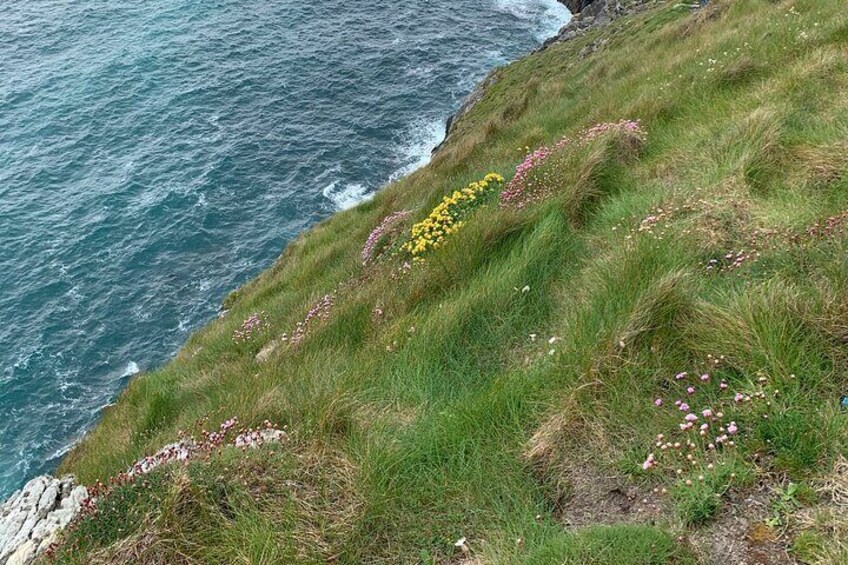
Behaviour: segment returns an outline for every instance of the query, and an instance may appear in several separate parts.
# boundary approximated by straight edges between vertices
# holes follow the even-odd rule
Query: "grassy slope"
[[[85,520],[71,533],[63,561],[227,562],[361,561],[446,561],[459,553],[452,542],[466,536],[473,555],[485,562],[689,563],[697,559],[697,534],[749,487],[790,478],[812,492],[848,446],[848,418],[838,412],[838,396],[847,387],[844,336],[848,322],[848,265],[841,236],[793,243],[787,235],[762,246],[760,260],[723,274],[706,271],[707,260],[747,246],[756,227],[793,233],[848,208],[848,24],[842,0],[716,0],[699,16],[671,4],[616,22],[602,32],[538,53],[500,70],[498,83],[458,125],[450,142],[428,167],[382,191],[374,200],[325,221],[292,243],[274,267],[228,298],[229,314],[191,337],[177,358],[159,371],[136,378],[99,425],[61,466],[87,483],[113,475],[208,417],[212,425],[234,415],[247,425],[269,420],[289,427],[296,439],[277,450],[247,456],[227,452],[206,463],[156,473],[148,489],[120,489],[99,516]],[[649,138],[640,157],[623,167],[613,155],[597,163],[601,199],[576,216],[564,196],[516,213],[491,205],[481,209],[452,241],[399,281],[388,276],[398,261],[365,271],[358,256],[369,231],[389,212],[410,208],[420,220],[446,193],[495,170],[508,178],[527,149],[596,123],[640,118]],[[643,473],[640,467],[656,436],[676,426],[676,416],[652,408],[653,399],[668,392],[670,374],[701,369],[709,355],[726,356],[714,373],[739,389],[752,388],[763,374],[780,393],[762,413],[738,413],[745,435],[719,459],[723,469],[739,471],[734,483],[723,470],[692,489],[667,472]],[[596,526],[568,532],[559,519],[581,464],[643,488],[669,488],[657,525]],[[267,311],[272,327],[265,341],[291,330],[315,301],[344,282],[328,320],[315,327],[298,347],[279,347],[264,364],[253,359],[262,344],[234,345],[232,332],[254,311]],[[839,545],[827,540],[839,528],[826,522],[801,534],[800,557],[838,562]],[[672,213],[651,232],[632,231],[659,206]],[[601,36],[609,40],[602,49],[581,60],[580,49]],[[378,304],[386,314],[377,321],[372,312]],[[812,493],[797,504],[816,503]]]

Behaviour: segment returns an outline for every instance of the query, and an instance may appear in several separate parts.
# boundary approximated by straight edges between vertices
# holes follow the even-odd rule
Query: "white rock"
[[[31,540],[27,540],[24,544],[20,545],[12,555],[8,559],[5,565],[25,565],[31,562],[36,555],[37,545]]]
[[[36,550],[36,555],[42,553],[54,543],[58,541],[59,537],[60,530],[54,530],[50,535],[43,539]]]
[[[13,564],[24,565],[30,562],[58,538],[58,533],[68,525],[80,511],[82,501],[87,497],[87,489],[82,486],[75,486],[75,480],[70,476],[59,478],[48,476],[40,476],[29,481],[23,488],[12,495],[3,505],[0,514],[0,565],[8,565]]]
[[[56,481],[49,484],[45,489],[38,502],[37,509],[39,515],[46,516],[46,514],[53,510],[59,500],[60,488],[60,481]]]
[[[88,492],[86,487],[82,485],[78,485],[71,491],[69,497],[73,504],[78,508],[82,503],[88,496]]]

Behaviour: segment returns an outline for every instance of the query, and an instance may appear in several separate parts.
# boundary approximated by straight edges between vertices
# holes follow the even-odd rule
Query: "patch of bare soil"
[[[570,494],[557,502],[556,511],[558,517],[566,526],[575,527],[594,525],[610,525],[626,523],[637,524],[656,523],[665,512],[665,504],[655,493],[633,484],[629,484],[620,477],[603,471],[590,465],[582,465],[569,471]]]
[[[779,532],[765,525],[765,521],[769,516],[771,504],[770,486],[762,485],[759,489],[732,497],[724,504],[718,516],[708,524],[692,532],[689,537],[703,563],[713,565],[788,565],[797,563],[788,553],[783,539],[779,537]]]
[[[570,528],[591,525],[609,525],[625,523],[655,523],[666,510],[661,495],[631,482],[619,474],[607,471],[602,466],[587,456],[577,457],[572,441],[578,434],[591,439],[591,444],[597,446],[600,453],[607,441],[602,430],[590,427],[578,416],[579,412],[567,408],[555,414],[541,426],[530,440],[524,455],[529,467],[546,494],[555,516]]]

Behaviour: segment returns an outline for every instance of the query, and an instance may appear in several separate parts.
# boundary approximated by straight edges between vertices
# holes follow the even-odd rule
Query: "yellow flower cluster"
[[[482,181],[473,182],[465,188],[455,191],[443,199],[424,220],[412,226],[410,239],[401,248],[417,259],[430,250],[439,248],[447,236],[451,235],[457,231],[464,225],[463,218],[477,206],[486,195],[501,187],[504,181],[503,177],[496,173],[488,173]]]

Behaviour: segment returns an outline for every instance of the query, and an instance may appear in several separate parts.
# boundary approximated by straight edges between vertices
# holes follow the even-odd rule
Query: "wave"
[[[357,183],[346,184],[339,188],[339,182],[335,181],[328,184],[322,191],[323,196],[332,202],[338,210],[345,210],[350,208],[367,199],[371,196],[368,189],[364,185]]]
[[[397,148],[398,160],[403,165],[389,176],[389,182],[395,181],[408,175],[429,163],[433,149],[445,139],[445,127],[444,120],[438,119],[420,119],[409,128],[406,134],[402,136]]]
[[[123,373],[122,372],[121,378],[124,378],[132,376],[140,372],[140,368],[139,368],[138,364],[131,360],[127,365]]]
[[[495,0],[495,9],[510,14],[517,18],[524,20],[532,20],[536,22],[537,26],[535,34],[536,39],[541,42],[555,35],[571,18],[571,13],[565,6],[557,0]]]

